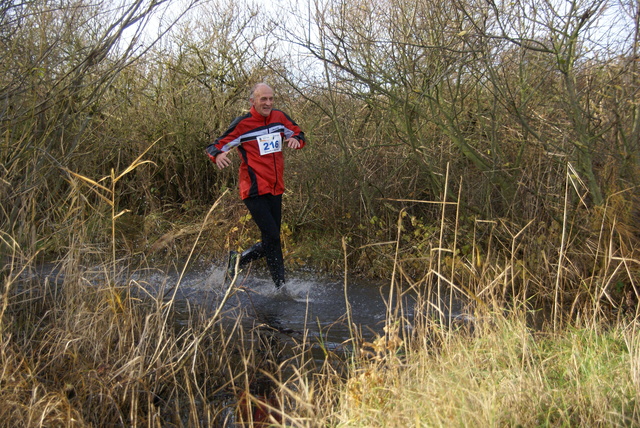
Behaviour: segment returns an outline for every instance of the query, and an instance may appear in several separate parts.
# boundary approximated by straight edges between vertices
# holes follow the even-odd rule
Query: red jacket
[[[263,117],[252,106],[250,112],[233,120],[227,131],[206,148],[206,153],[214,163],[217,155],[237,147],[241,157],[241,164],[239,169],[240,195],[242,199],[270,193],[274,195],[282,194],[285,190],[283,174],[284,170],[284,159],[282,147],[286,139],[293,137],[300,141],[300,149],[305,145],[304,134],[295,122],[286,114],[279,110],[273,109],[268,117]],[[265,154],[261,154],[260,145],[265,150]],[[279,133],[279,151],[278,149],[278,135]]]

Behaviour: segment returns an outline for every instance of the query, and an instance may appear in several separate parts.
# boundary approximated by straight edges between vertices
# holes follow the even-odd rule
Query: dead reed
[[[366,342],[353,323],[349,304],[346,316],[352,338],[344,345],[351,350],[346,357],[326,349],[323,364],[310,357],[311,341],[306,334],[292,345],[282,343],[273,329],[260,323],[248,328],[241,315],[232,322],[221,323],[225,301],[240,291],[234,278],[218,294],[213,306],[176,310],[176,295],[202,233],[219,201],[211,206],[175,283],[149,284],[129,273],[137,269],[116,257],[113,246],[103,251],[83,241],[82,223],[65,255],[42,276],[39,267],[8,235],[1,238],[11,255],[4,265],[0,325],[0,426],[399,426],[632,425],[639,422],[639,343],[636,288],[638,264],[633,247],[621,245],[620,225],[603,214],[596,240],[576,239],[583,230],[565,216],[560,242],[539,241],[534,223],[517,229],[502,220],[476,220],[476,227],[489,227],[489,238],[478,239],[467,253],[459,251],[459,207],[455,201],[427,202],[441,208],[440,233],[420,254],[406,253],[404,236],[415,222],[405,210],[398,211],[395,241],[382,244],[390,247],[390,287],[384,333]],[[113,227],[122,210],[117,209],[116,189],[74,174],[77,179],[107,192]],[[347,238],[343,242],[346,299],[348,304],[349,249]],[[407,293],[416,297],[415,310],[405,306]],[[416,262],[429,268],[424,275],[414,275]],[[463,311],[453,313],[453,302],[464,301]]]

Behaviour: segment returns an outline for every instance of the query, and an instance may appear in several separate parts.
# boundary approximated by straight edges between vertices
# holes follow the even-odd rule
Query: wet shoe
[[[234,251],[230,251],[228,260],[227,269],[227,276],[231,279],[232,279],[237,276],[237,275],[240,271],[239,266],[237,266],[238,258],[240,256],[238,252]]]
[[[285,282],[283,281],[276,281],[275,284],[276,289],[278,290],[282,288],[285,284]]]

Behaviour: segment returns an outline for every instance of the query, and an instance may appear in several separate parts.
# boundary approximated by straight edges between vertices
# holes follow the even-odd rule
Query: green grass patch
[[[572,327],[556,332],[536,332],[531,330],[521,318],[492,316],[478,320],[474,335],[442,330],[422,334],[436,333],[441,339],[437,347],[413,349],[402,362],[395,358],[361,362],[340,391],[340,406],[335,418],[338,426],[631,426],[640,422],[637,398],[639,393],[637,376],[639,337],[636,324],[605,329],[598,326]]]

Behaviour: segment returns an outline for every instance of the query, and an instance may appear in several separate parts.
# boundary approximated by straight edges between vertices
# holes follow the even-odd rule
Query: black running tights
[[[244,199],[243,201],[251,214],[253,219],[261,231],[261,237],[262,241],[243,253],[240,264],[243,264],[263,256],[266,257],[267,264],[273,280],[276,286],[281,286],[285,282],[284,264],[280,236],[282,209],[282,195],[277,195],[268,194]]]

